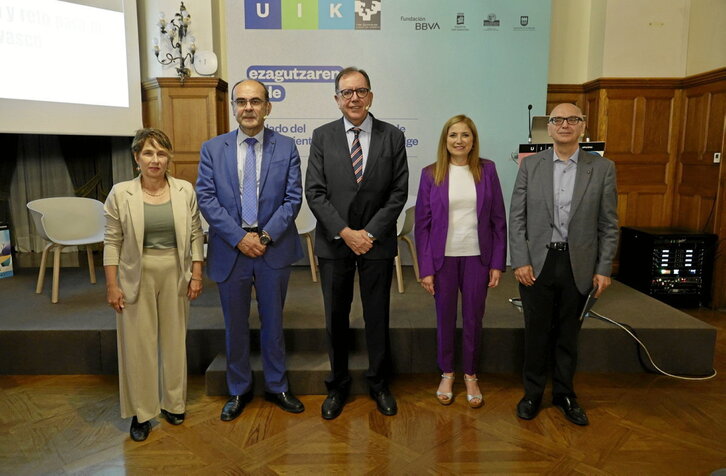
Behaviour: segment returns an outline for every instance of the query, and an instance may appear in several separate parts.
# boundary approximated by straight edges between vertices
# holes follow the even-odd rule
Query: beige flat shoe
[[[436,392],[436,396],[439,403],[446,406],[451,404],[453,401],[453,392],[441,392],[437,390]],[[441,378],[453,381],[455,377],[446,375],[441,373]]]

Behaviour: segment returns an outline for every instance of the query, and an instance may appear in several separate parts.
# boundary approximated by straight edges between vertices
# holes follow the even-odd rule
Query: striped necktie
[[[355,127],[351,129],[355,135],[351,148],[351,157],[352,165],[355,176],[356,182],[359,183],[362,181],[363,173],[363,154],[361,145],[359,139],[359,134],[362,128]]]

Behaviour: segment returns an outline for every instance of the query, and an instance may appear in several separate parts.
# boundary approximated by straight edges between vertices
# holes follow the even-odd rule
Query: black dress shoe
[[[518,402],[517,407],[517,416],[522,419],[526,420],[530,420],[534,418],[538,413],[541,401],[539,400],[530,399],[525,396]]]
[[[251,390],[245,394],[232,396],[225,404],[221,413],[221,421],[231,421],[238,417],[242,412],[245,406],[252,398],[252,392]]]
[[[178,425],[182,424],[185,418],[185,413],[178,414],[169,412],[163,409],[160,411],[166,420],[166,421],[173,425]]]
[[[148,436],[151,429],[151,425],[150,421],[139,423],[137,418],[135,415],[132,419],[130,430],[130,435],[133,440],[138,442],[146,440]]]
[[[265,399],[275,404],[285,411],[292,413],[300,413],[304,411],[304,406],[292,393],[288,392],[275,393],[265,392]]]
[[[574,398],[567,396],[558,396],[553,398],[553,405],[561,410],[566,418],[571,422],[577,425],[584,426],[588,426],[589,421],[584,409],[582,409]]]
[[[397,406],[396,401],[389,389],[385,388],[379,391],[370,390],[370,394],[372,399],[376,401],[378,410],[384,415],[389,416],[394,416],[397,412]]]
[[[332,420],[339,416],[342,411],[347,399],[347,392],[337,389],[329,390],[329,393],[321,407],[322,417],[327,420]]]

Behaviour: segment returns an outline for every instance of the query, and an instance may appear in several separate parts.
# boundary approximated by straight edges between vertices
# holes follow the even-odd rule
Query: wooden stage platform
[[[115,314],[106,304],[102,270],[98,268],[100,283],[91,286],[86,268],[62,268],[59,303],[51,305],[49,276],[43,294],[34,294],[37,269],[21,269],[13,278],[0,279],[0,374],[113,374],[117,373],[115,325]],[[596,306],[595,311],[630,326],[647,345],[657,364],[672,373],[695,375],[710,375],[713,366],[716,328],[615,281]],[[312,282],[308,268],[296,267],[292,274],[285,314],[285,331],[291,387],[298,394],[325,394],[323,379],[328,369],[320,284]],[[404,267],[405,293],[401,294],[392,285],[391,344],[395,373],[437,373],[435,341],[435,314],[433,301],[415,281],[410,267]],[[484,324],[480,372],[520,373],[523,349],[523,320],[521,312],[508,301],[519,294],[512,272],[506,272],[499,288],[490,290]],[[187,344],[190,374],[207,374],[208,394],[224,394],[224,324],[215,283],[206,280],[203,295],[192,304]],[[581,334],[579,370],[585,372],[646,372],[638,356],[637,345],[624,331],[610,324],[587,318]],[[361,307],[356,297],[351,314],[351,372],[362,374],[366,366],[365,344]],[[253,308],[253,355],[258,356],[257,313]],[[254,367],[260,373],[259,357],[254,357]]]

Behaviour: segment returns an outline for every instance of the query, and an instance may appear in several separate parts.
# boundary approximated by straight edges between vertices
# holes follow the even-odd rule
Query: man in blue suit
[[[257,80],[242,80],[232,88],[232,107],[240,128],[207,141],[202,145],[197,184],[198,206],[209,225],[208,274],[218,285],[226,328],[227,381],[230,396],[221,413],[222,421],[231,421],[239,415],[252,395],[252,374],[250,364],[249,316],[252,286],[255,287],[260,317],[260,342],[265,383],[265,398],[289,412],[301,413],[305,406],[288,390],[282,322],[283,310],[292,264],[301,258],[303,254],[294,220],[300,209],[302,197],[300,158],[293,140],[264,127],[264,122],[271,110],[267,88]]]

